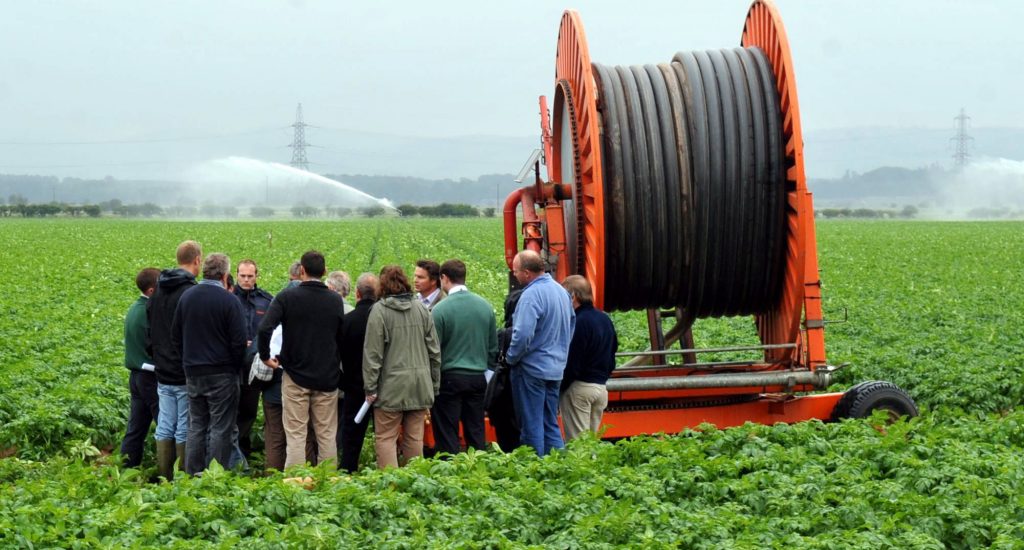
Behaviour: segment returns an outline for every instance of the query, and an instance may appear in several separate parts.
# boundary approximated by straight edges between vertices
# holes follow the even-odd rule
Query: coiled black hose
[[[766,312],[779,298],[785,264],[785,227],[786,167],[781,108],[768,58],[758,47],[678,53],[670,64],[608,67],[594,62],[593,69],[599,93],[598,110],[601,118],[605,208],[605,310],[683,307],[692,318],[756,314]]]

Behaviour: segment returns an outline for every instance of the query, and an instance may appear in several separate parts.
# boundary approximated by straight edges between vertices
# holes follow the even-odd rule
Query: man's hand
[[[263,360],[263,363],[267,366],[273,369],[276,369],[280,367],[279,361],[275,357],[271,357],[266,360]]]
[[[370,395],[366,395],[365,399],[368,403],[372,404],[376,401],[377,397],[377,394],[368,394]]]

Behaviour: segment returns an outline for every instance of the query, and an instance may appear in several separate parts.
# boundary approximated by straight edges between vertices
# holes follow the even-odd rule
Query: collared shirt
[[[219,280],[204,279],[200,281],[199,280],[199,284],[215,286],[225,289],[223,283]]]
[[[451,287],[447,293],[450,297],[453,294],[464,291],[468,291],[468,289],[465,285],[461,284],[456,284]]]
[[[546,273],[527,284],[522,293],[513,316],[512,334],[506,357],[507,362],[517,368],[523,368],[525,373],[542,380],[561,380],[566,363],[569,347],[575,324],[575,315],[568,292]]]
[[[424,306],[429,308],[431,304],[441,291],[440,287],[438,287],[432,293],[425,297],[421,293],[417,293],[416,296],[417,298]]]

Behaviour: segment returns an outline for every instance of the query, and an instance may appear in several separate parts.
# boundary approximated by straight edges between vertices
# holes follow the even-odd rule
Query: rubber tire
[[[847,390],[833,409],[831,421],[836,421],[846,418],[864,418],[870,416],[874,410],[888,410],[892,416],[893,422],[899,417],[916,417],[919,413],[917,406],[909,395],[893,383],[882,381],[867,381],[859,384]]]

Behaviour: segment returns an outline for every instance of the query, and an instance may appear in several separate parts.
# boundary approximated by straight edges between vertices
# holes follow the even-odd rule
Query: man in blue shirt
[[[533,447],[540,456],[546,455],[553,449],[561,449],[564,445],[558,422],[559,389],[575,324],[575,316],[569,294],[544,271],[544,262],[536,252],[525,250],[516,255],[513,261],[513,274],[524,287],[513,318],[512,334],[505,361],[512,367],[510,374],[516,411],[520,422],[522,444]]]

